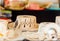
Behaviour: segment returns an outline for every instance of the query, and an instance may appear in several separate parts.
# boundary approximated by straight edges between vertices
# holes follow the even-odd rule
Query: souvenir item
[[[6,0],[4,1],[5,5],[4,7],[7,9],[16,10],[23,10],[26,5],[28,4],[28,0]]]
[[[60,26],[60,16],[57,16],[55,22],[57,24]]]
[[[15,22],[17,26],[17,28],[19,28],[25,30],[32,31],[37,30],[38,26],[37,28],[36,17],[35,16],[27,15],[20,15],[18,16],[17,17],[16,22]]]
[[[8,18],[12,17],[12,12],[8,10],[0,10],[0,18]],[[3,9],[3,8],[2,7],[2,9]]]
[[[45,8],[49,8],[52,4],[52,2],[43,2],[45,3],[38,1],[40,0],[29,0],[29,2],[26,8],[26,9],[31,10],[44,10]]]
[[[59,31],[60,27],[56,24],[54,23],[50,23],[46,25],[47,26],[41,27],[39,25],[39,30],[38,31],[39,35],[39,39],[42,40],[58,40],[59,37],[60,39],[59,35],[60,37],[60,29]]]
[[[8,32],[8,26],[7,28],[8,24],[8,20],[2,19],[0,19],[0,38],[5,38],[6,36],[7,30]]]

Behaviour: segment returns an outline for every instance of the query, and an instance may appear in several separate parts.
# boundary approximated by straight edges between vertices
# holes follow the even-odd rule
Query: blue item
[[[50,8],[46,8],[49,10],[60,10],[59,5],[60,4],[54,4],[56,3],[52,4]]]

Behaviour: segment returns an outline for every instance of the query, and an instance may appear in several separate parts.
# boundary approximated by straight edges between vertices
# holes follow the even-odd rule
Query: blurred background
[[[59,7],[59,0],[29,0],[30,2],[41,2],[41,3],[52,2],[53,4],[49,8],[46,8],[44,10],[29,10],[29,9],[24,9],[24,10],[10,10],[10,11],[12,11],[12,17],[11,18],[14,21],[16,20],[16,18],[18,15],[33,15],[37,17],[37,21],[39,24],[40,22],[55,22],[55,18],[56,18],[56,16],[60,16],[60,7]],[[3,6],[4,5],[4,0],[0,0],[0,5],[2,5]],[[9,9],[8,10],[9,10]]]

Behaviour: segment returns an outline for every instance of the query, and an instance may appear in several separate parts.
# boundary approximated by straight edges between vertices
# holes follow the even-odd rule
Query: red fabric
[[[8,20],[8,18],[0,18],[0,19],[4,20]]]

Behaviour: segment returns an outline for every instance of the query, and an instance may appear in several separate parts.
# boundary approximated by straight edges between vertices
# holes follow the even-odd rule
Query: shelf
[[[37,17],[37,21],[38,23],[43,22],[55,22],[55,17],[59,15],[60,15],[60,11],[50,10],[37,11],[35,10],[27,10],[15,11],[12,10],[12,17],[11,18],[14,22],[16,20],[16,16],[21,15],[33,15]]]

